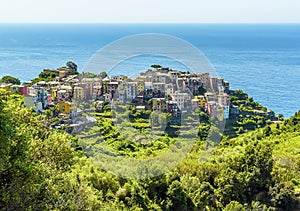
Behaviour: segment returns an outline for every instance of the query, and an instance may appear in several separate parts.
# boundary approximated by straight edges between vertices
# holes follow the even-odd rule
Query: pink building
[[[229,106],[230,104],[230,96],[226,94],[222,94],[218,95],[218,104],[224,106]]]
[[[103,93],[102,92],[102,87],[100,86],[94,86],[93,89],[93,98],[95,99],[100,97],[100,95],[101,97]]]
[[[47,105],[51,105],[52,103],[52,96],[49,94],[47,94]]]
[[[207,113],[211,116],[216,117],[217,115],[217,104],[214,102],[208,102],[207,105]]]
[[[23,95],[27,95],[28,93],[28,88],[25,86],[21,86],[20,89],[20,94]]]

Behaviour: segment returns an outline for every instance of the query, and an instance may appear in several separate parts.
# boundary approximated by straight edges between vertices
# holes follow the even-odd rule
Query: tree
[[[191,194],[192,198],[195,205],[199,210],[205,210],[205,207],[210,207],[215,206],[215,202],[214,189],[209,182],[203,182],[198,185],[200,186],[195,186],[198,188],[193,192]]]
[[[45,111],[45,114],[48,120],[51,118],[52,114],[52,110],[48,109]]]
[[[28,163],[29,151],[29,137],[32,132],[27,125],[31,114],[29,110],[21,106],[22,102],[18,95],[12,95],[0,89],[0,210],[5,210],[22,209],[21,204],[28,199],[29,195],[25,197],[28,192],[27,185],[29,185],[28,180],[28,176],[31,175],[32,169],[31,163]],[[15,197],[24,200],[22,201],[13,200]]]
[[[103,79],[107,77],[108,76],[106,72],[104,71],[102,72],[100,72],[99,77]]]
[[[272,149],[267,143],[255,141],[248,144],[245,149],[245,153],[243,159],[243,177],[245,180],[244,184],[246,185],[245,190],[247,190],[247,195],[251,197],[256,194],[267,189],[272,182],[272,178],[271,174],[273,167]]]
[[[199,136],[201,140],[205,140],[207,137],[209,133],[210,126],[207,124],[203,124],[203,123],[199,125],[199,127],[198,136]]]
[[[170,95],[166,95],[165,99],[168,101],[171,101],[172,99],[172,97]]]
[[[39,74],[39,78],[45,80],[50,80],[56,77],[56,74],[52,72],[46,72],[44,71]]]
[[[182,211],[187,210],[191,210],[187,207],[189,207],[190,202],[187,195],[183,189],[181,185],[180,181],[176,180],[170,184],[168,189],[167,192],[167,197],[169,201],[169,209],[172,210],[178,210]]]
[[[228,203],[224,209],[224,211],[243,211],[247,210],[243,207],[243,205],[236,201],[231,201],[229,204]]]
[[[295,200],[293,197],[293,188],[291,185],[283,183],[276,183],[273,188],[272,186],[269,191],[269,195],[271,196],[271,202],[273,206],[280,208],[283,210],[291,210],[296,201]]]
[[[157,68],[161,68],[163,66],[156,64],[152,64],[151,67],[157,69]]]
[[[77,66],[74,62],[70,61],[69,60],[66,64],[66,67],[70,69],[72,73],[73,72],[77,72]]]
[[[21,84],[20,79],[10,76],[5,76],[2,78],[2,82],[7,84],[12,83],[13,84],[20,85]]]
[[[97,74],[88,72],[82,72],[80,75],[81,78],[94,78],[98,77]]]
[[[151,106],[152,106],[153,100],[151,97],[147,102],[148,105]]]
[[[278,117],[279,121],[283,121],[284,119],[284,115],[283,114],[279,114]]]
[[[203,95],[207,92],[206,88],[202,85],[198,88],[199,95]]]
[[[264,128],[263,132],[264,136],[270,136],[272,133],[271,127],[269,126],[268,126]]]

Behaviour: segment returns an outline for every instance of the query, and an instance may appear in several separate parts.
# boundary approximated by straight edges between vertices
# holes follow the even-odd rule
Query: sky
[[[43,23],[47,22],[58,23],[125,23],[222,23],[300,23],[300,0],[200,0],[0,0],[0,23]]]

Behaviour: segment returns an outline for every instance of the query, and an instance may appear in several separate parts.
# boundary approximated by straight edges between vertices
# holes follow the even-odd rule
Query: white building
[[[137,86],[137,82],[127,82],[127,85],[124,87],[126,91],[126,97],[128,100],[132,100],[133,99],[137,96],[138,92]]]
[[[148,90],[153,90],[153,83],[151,82],[145,82],[144,88]]]
[[[152,82],[155,83],[162,83],[166,84],[171,82],[170,76],[166,73],[162,73],[158,72],[152,77]]]
[[[174,101],[176,101],[179,108],[182,110],[186,109],[189,105],[191,101],[191,96],[190,94],[186,92],[182,92],[176,91],[173,96],[174,96]]]
[[[157,82],[153,83],[153,88],[154,92],[156,92],[160,91],[162,93],[166,92],[165,91],[165,85],[167,84],[164,83]]]
[[[167,95],[173,95],[174,91],[174,89],[173,84],[169,83],[171,84],[166,84],[165,86],[165,90]]]

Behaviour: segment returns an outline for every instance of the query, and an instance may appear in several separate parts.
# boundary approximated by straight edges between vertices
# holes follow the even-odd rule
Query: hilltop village
[[[86,74],[77,72],[77,65],[70,65],[55,69],[44,69],[39,76],[38,80],[25,82],[21,85],[5,84],[3,83],[0,87],[7,90],[24,95],[27,105],[34,108],[37,113],[44,113],[48,110],[51,110],[47,114],[51,117],[59,118],[60,122],[57,126],[64,124],[69,125],[78,123],[78,119],[81,115],[82,109],[81,104],[97,112],[103,112],[104,106],[117,102],[134,106],[137,111],[146,110],[169,113],[175,118],[183,112],[200,110],[207,113],[210,117],[216,117],[221,114],[221,118],[228,120],[234,118],[241,113],[247,114],[247,111],[241,111],[239,106],[231,103],[231,97],[236,95],[235,91],[230,90],[230,84],[222,78],[211,77],[208,73],[191,73],[174,70],[156,65],[152,65],[153,68],[140,73],[138,77],[132,78],[123,75],[113,76],[103,75],[106,77],[85,77]],[[266,119],[275,120],[274,116],[274,112],[262,109],[250,111],[256,115],[262,116]],[[242,93],[242,98],[248,99],[247,94]],[[82,121],[94,121],[96,120],[90,119],[81,120]]]

